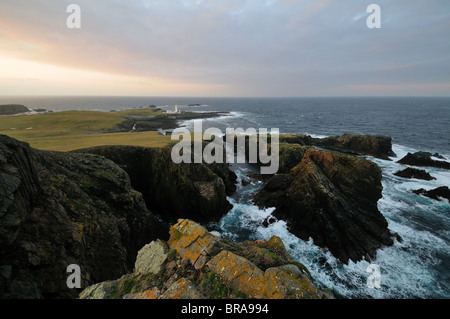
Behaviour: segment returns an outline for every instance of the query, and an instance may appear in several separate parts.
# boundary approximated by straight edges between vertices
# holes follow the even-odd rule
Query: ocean
[[[0,97],[0,104],[16,103],[25,105],[31,108],[43,108],[56,111],[67,110],[95,110],[106,111],[145,107],[155,105],[171,111],[177,103],[180,109],[199,112],[212,111],[230,112],[230,115],[203,121],[203,128],[216,127],[225,132],[225,128],[278,128],[281,133],[302,133],[317,137],[339,135],[346,133],[387,135],[392,137],[393,149],[397,156],[390,161],[366,156],[382,168],[383,197],[378,201],[378,208],[388,222],[389,228],[399,234],[404,239],[390,247],[380,249],[375,260],[344,264],[332,256],[327,250],[315,246],[313,240],[302,241],[290,233],[284,221],[277,221],[265,228],[261,223],[274,209],[261,210],[252,203],[252,195],[264,185],[255,181],[245,186],[241,182],[253,168],[244,164],[231,165],[238,176],[238,193],[228,198],[234,207],[218,224],[208,226],[220,232],[225,237],[238,241],[269,238],[274,235],[281,237],[289,252],[309,269],[316,284],[330,288],[338,298],[450,298],[450,202],[439,201],[416,195],[410,191],[421,188],[431,189],[441,186],[450,186],[450,170],[425,168],[436,180],[428,181],[399,178],[393,174],[407,166],[395,162],[409,152],[424,151],[441,154],[450,162],[450,98],[402,97],[252,98],[113,97]],[[381,288],[369,288],[367,284],[370,273],[366,270],[371,263],[380,266]],[[191,128],[193,123],[189,121],[182,124]]]

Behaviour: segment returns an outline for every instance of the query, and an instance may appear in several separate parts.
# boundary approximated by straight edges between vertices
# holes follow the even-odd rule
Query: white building
[[[167,113],[172,113],[170,114],[175,113],[180,113],[182,112],[178,110],[178,104],[176,104],[173,111],[172,110],[168,110],[164,112]]]

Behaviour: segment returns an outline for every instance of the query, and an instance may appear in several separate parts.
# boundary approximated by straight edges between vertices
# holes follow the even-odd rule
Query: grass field
[[[134,133],[125,132],[117,133],[104,133],[116,125],[125,120],[127,116],[154,116],[163,114],[161,110],[150,108],[144,109],[136,109],[117,112],[75,111],[68,111],[28,115],[6,116],[0,116],[0,133],[28,143],[33,147],[42,150],[69,151],[84,148],[102,145],[129,145],[153,147],[162,147],[171,145],[170,136],[165,136],[153,131]]]

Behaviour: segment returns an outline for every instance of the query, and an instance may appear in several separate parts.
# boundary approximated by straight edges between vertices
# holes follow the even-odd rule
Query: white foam
[[[224,237],[239,239],[237,232],[245,231],[254,239],[262,239],[267,240],[274,235],[279,236],[292,256],[307,267],[317,285],[330,288],[336,295],[348,298],[449,298],[449,283],[438,279],[443,271],[446,277],[444,261],[449,258],[450,215],[450,204],[446,201],[438,201],[414,194],[411,190],[422,188],[429,189],[437,187],[450,181],[450,171],[438,169],[426,169],[438,180],[428,181],[401,178],[392,174],[407,166],[395,162],[370,158],[383,168],[383,196],[378,202],[378,208],[387,220],[389,229],[399,234],[403,238],[402,242],[395,241],[394,245],[378,250],[376,259],[372,261],[349,262],[347,266],[335,258],[328,250],[316,246],[312,239],[305,242],[289,232],[286,222],[277,221],[265,227],[261,223],[273,212],[273,208],[262,210],[248,201],[240,202],[233,201],[234,209],[220,221]],[[379,265],[381,272],[381,289],[376,289],[367,287],[367,279],[370,274],[366,270],[371,263]],[[416,152],[412,149],[398,146],[394,150],[401,159],[408,152]],[[242,192],[250,193],[262,186],[254,184],[249,187],[238,186]],[[236,172],[239,179],[245,178],[246,172],[244,168],[239,168]]]

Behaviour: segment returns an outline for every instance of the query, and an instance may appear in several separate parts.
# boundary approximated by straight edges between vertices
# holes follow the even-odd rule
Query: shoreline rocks
[[[167,245],[168,249],[167,257],[162,263],[160,258],[140,258],[146,254],[139,252],[136,264],[146,264],[148,269],[161,269],[156,273],[130,273],[116,280],[96,284],[85,289],[80,295],[80,299],[227,299],[258,298],[275,299],[334,298],[333,294],[327,289],[316,287],[308,271],[300,262],[296,261],[289,255],[280,238],[274,236],[268,241],[249,241],[239,244],[217,237],[208,232],[205,228],[191,220],[181,219],[170,228],[170,238],[167,243],[159,241],[151,245]]]
[[[397,176],[405,178],[409,178],[420,179],[429,181],[432,180],[436,180],[436,178],[432,176],[427,172],[424,170],[417,169],[409,167],[401,171],[394,173],[395,176]]]
[[[374,135],[367,135],[351,134],[347,133],[339,136],[332,136],[324,138],[313,138],[308,135],[304,135],[300,134],[296,135],[286,135],[280,137],[280,143],[298,144],[304,146],[315,146],[324,148],[331,150],[357,155],[367,155],[376,157],[381,159],[390,160],[390,157],[395,157],[396,155],[392,149],[392,138],[388,136]]]
[[[368,155],[387,160],[391,160],[388,158],[396,156],[392,149],[392,138],[388,136],[347,134],[344,134],[340,136],[335,136],[319,139],[314,139],[313,142],[314,145],[337,151],[347,152],[355,154]]]
[[[436,200],[447,199],[450,203],[450,190],[447,186],[443,186],[428,191],[422,188],[417,190],[413,190],[413,194],[414,193],[418,195],[422,195]]]
[[[355,262],[364,258],[371,259],[375,257],[377,249],[393,244],[393,234],[387,227],[387,222],[377,208],[377,202],[381,197],[381,170],[376,164],[365,159],[350,155],[310,148],[306,152],[300,162],[287,174],[278,174],[269,179],[265,186],[254,198],[255,203],[262,208],[273,207],[277,209],[272,213],[277,219],[287,221],[290,231],[302,239],[307,240],[312,237],[316,245],[328,248],[333,255],[346,264],[351,260]]]
[[[397,162],[397,163],[415,166],[419,166],[432,167],[446,169],[450,169],[450,162],[439,160],[435,160],[431,158],[434,155],[430,154],[432,153],[419,151],[420,152],[413,153],[409,153]]]

